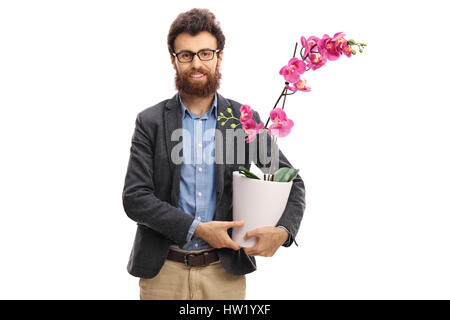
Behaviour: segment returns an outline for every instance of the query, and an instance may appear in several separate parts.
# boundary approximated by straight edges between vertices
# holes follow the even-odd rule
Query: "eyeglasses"
[[[191,51],[185,50],[181,51],[177,53],[172,53],[173,56],[177,57],[178,61],[181,63],[185,63],[192,62],[193,59],[196,54],[200,60],[203,61],[209,61],[213,59],[214,58],[214,54],[219,52],[222,50],[218,49],[217,50],[207,49],[202,49],[195,53]]]

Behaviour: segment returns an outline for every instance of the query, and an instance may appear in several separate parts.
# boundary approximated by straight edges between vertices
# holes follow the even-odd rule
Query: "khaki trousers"
[[[225,270],[220,261],[215,262],[207,266],[199,267],[189,267],[181,263],[169,260],[166,260],[161,270],[157,276],[149,279],[145,278],[140,278],[139,283],[141,300],[222,300],[241,300],[245,299],[246,283],[245,275],[239,276],[234,276],[230,274]],[[208,250],[190,251],[191,252],[198,252],[209,251]],[[176,251],[187,252],[180,250],[176,249]]]

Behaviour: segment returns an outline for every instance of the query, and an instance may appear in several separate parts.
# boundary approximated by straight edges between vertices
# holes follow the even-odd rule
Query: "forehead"
[[[178,35],[175,39],[174,44],[174,49],[176,53],[182,50],[189,50],[195,52],[199,50],[207,48],[212,49],[217,49],[217,41],[215,37],[210,33],[206,31],[203,31],[194,36],[187,33],[182,33]]]

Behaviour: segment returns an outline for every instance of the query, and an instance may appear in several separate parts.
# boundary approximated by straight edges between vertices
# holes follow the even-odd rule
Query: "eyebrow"
[[[188,50],[181,50],[177,52],[190,52],[194,53],[194,51]],[[196,52],[203,50],[214,50],[216,49],[207,48],[203,48],[199,50]]]

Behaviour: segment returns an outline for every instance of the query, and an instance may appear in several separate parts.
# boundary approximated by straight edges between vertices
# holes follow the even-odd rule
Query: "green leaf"
[[[240,174],[244,174],[246,177],[260,180],[260,178],[246,169],[245,167],[241,166],[239,168],[239,172]]]
[[[226,110],[228,113],[232,114],[232,109],[228,107]]]
[[[297,169],[284,167],[279,169],[274,173],[273,180],[273,181],[280,182],[289,182],[294,179],[299,171],[299,169]]]
[[[236,124],[231,124],[230,126],[233,130],[236,126]]]

